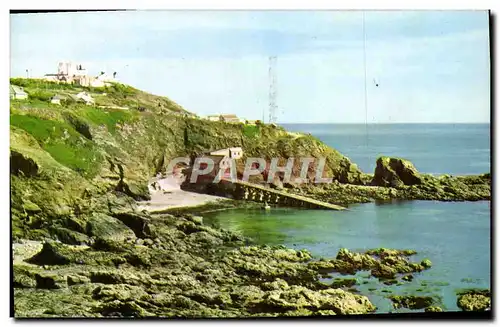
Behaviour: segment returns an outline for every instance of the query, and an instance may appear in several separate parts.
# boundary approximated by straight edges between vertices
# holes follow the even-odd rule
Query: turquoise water
[[[434,265],[431,269],[414,275],[415,279],[398,286],[388,286],[381,284],[374,278],[359,278],[360,283],[368,281],[357,288],[361,293],[368,296],[381,312],[391,311],[390,302],[384,296],[383,289],[391,290],[393,294],[430,294],[438,296],[442,301],[442,306],[448,310],[457,310],[455,291],[461,288],[478,287],[490,287],[490,211],[489,202],[458,203],[444,202],[408,201],[395,204],[377,205],[373,203],[352,206],[344,212],[313,210],[274,209],[269,212],[258,210],[234,210],[205,214],[205,220],[207,224],[240,232],[264,244],[281,244],[298,249],[306,248],[318,257],[334,258],[341,247],[361,251],[373,248],[384,247],[402,249],[415,249],[419,253],[411,258],[419,261],[424,258],[429,258]],[[368,276],[369,272],[361,272],[360,276]],[[378,288],[370,292],[368,288]]]
[[[433,263],[433,267],[426,271],[414,274],[415,280],[398,285],[386,286],[369,277],[369,272],[358,273],[360,285],[355,287],[378,307],[378,312],[395,312],[386,296],[390,294],[411,294],[434,295],[441,301],[440,305],[447,311],[458,310],[455,293],[459,288],[490,287],[490,202],[457,202],[405,201],[389,204],[378,205],[374,203],[353,205],[345,212],[314,210],[274,209],[269,212],[261,210],[235,210],[206,214],[205,222],[212,225],[238,231],[262,244],[281,244],[298,249],[306,248],[318,257],[334,258],[341,247],[362,251],[367,249],[380,247],[417,250],[418,254],[412,258],[417,261],[428,257]],[[347,156],[364,171],[373,173],[376,158],[381,155],[404,157],[412,161],[421,172],[437,174],[478,174],[490,171],[490,124],[456,124],[342,125],[323,124],[311,125],[285,125],[290,130],[310,133]],[[384,294],[383,290],[393,292]]]

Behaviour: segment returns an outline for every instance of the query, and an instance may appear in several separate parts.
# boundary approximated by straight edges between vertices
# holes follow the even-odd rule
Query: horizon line
[[[289,124],[311,125],[326,124],[349,125],[395,125],[412,124],[416,125],[421,124],[437,125],[452,124],[464,124],[462,125],[469,124],[491,124],[491,122],[373,122],[369,123],[361,122],[278,122],[275,124],[284,124],[282,125]]]

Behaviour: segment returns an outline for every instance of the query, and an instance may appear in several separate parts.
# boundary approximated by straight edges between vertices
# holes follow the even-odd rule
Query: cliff
[[[12,224],[14,238],[37,238],[50,236],[55,229],[68,227],[68,221],[76,217],[85,222],[94,211],[108,211],[115,205],[148,198],[147,180],[166,168],[170,159],[181,156],[194,156],[209,150],[238,146],[244,149],[245,156],[271,158],[327,157],[324,174],[342,183],[360,183],[363,175],[349,159],[310,135],[292,134],[277,126],[263,124],[257,125],[233,124],[204,120],[189,112],[166,97],[155,96],[126,85],[117,84],[101,89],[64,84],[60,84],[31,79],[11,79],[11,84],[22,86],[29,95],[28,100],[12,100],[10,107],[10,139]],[[78,101],[77,95],[84,91],[96,101],[89,105]],[[60,104],[51,104],[51,98],[56,94],[62,99]],[[293,172],[297,174],[300,170],[298,160]]]

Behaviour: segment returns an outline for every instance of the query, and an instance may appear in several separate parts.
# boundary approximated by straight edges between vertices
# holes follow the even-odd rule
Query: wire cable
[[[367,89],[367,75],[366,54],[366,41],[365,20],[365,13],[366,12],[362,11],[362,19],[363,41],[363,54],[364,76],[364,95],[365,117],[365,128],[366,146],[368,146],[368,113],[367,108],[368,110]]]

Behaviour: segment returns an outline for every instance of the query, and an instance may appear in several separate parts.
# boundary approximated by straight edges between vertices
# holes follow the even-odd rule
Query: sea
[[[307,249],[317,258],[334,258],[341,247],[357,252],[380,247],[400,249],[412,249],[418,251],[411,259],[417,261],[427,258],[432,261],[432,268],[420,273],[415,273],[413,281],[390,285],[383,284],[366,271],[355,274],[359,284],[354,287],[361,294],[367,296],[377,308],[376,313],[406,312],[410,309],[394,309],[388,295],[423,295],[432,296],[438,305],[446,311],[458,311],[457,292],[470,288],[491,288],[491,207],[489,201],[467,202],[404,201],[389,204],[368,203],[351,205],[347,211],[310,210],[277,208],[270,211],[237,209],[204,214],[206,224],[240,232],[261,244],[282,245],[297,249]],[[490,172],[490,124],[289,124],[283,126],[289,131],[310,133],[346,156],[363,171],[373,173],[378,156],[394,156],[410,160],[420,172],[432,174],[466,175]],[[343,275],[332,274],[322,281],[328,282]]]

